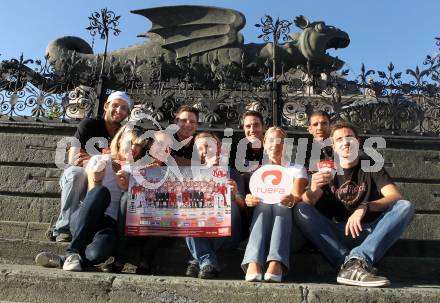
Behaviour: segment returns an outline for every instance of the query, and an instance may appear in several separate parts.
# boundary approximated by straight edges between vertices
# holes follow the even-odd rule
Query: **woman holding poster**
[[[266,132],[263,141],[264,152],[269,160],[269,165],[264,165],[254,172],[250,180],[250,189],[252,194],[247,195],[245,201],[247,206],[254,208],[249,239],[241,266],[246,273],[245,280],[252,282],[263,281],[263,270],[266,268],[264,280],[270,282],[281,282],[283,276],[287,273],[289,268],[290,238],[292,227],[292,207],[299,201],[307,183],[307,174],[303,166],[299,165],[291,166],[285,166],[283,162],[283,155],[284,141],[287,137],[286,131],[278,127],[271,127]]]
[[[231,247],[238,244],[241,239],[241,220],[240,209],[244,208],[244,202],[242,197],[244,186],[241,177],[237,171],[229,169],[229,174],[230,178],[228,183],[231,188],[231,222],[232,232],[230,237],[206,238],[187,237],[186,242],[189,250],[193,258],[189,263],[186,272],[186,276],[197,277],[204,279],[215,278],[219,273],[219,269],[216,252],[222,248]],[[214,134],[203,132],[195,137],[194,145],[200,160],[200,165],[213,166],[218,166],[220,161],[220,156],[221,144],[219,139]]]
[[[136,127],[124,126],[117,133],[111,143],[110,155],[94,155],[89,161],[86,167],[86,171],[88,179],[88,191],[84,200],[72,216],[72,240],[67,250],[67,254],[62,256],[47,252],[42,252],[36,256],[36,264],[47,267],[60,267],[67,271],[81,271],[84,266],[96,265],[103,262],[116,253],[118,238],[118,227],[117,223],[122,192],[128,191],[128,180],[123,166],[124,162],[136,160],[142,157],[147,142],[141,138],[143,133],[142,129]]]

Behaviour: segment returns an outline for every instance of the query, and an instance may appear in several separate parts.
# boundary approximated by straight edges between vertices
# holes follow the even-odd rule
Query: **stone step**
[[[22,210],[16,214],[19,216],[24,215],[23,210],[29,209],[31,218],[44,213],[50,216],[57,214],[55,199],[45,199],[48,198],[59,198],[61,190],[59,184],[59,178],[62,172],[61,170],[54,168],[8,166],[0,165],[0,210],[9,208],[17,203],[17,208]],[[411,183],[405,182],[397,182],[397,183],[402,194],[406,199],[415,203],[417,211],[440,212],[440,184]],[[43,202],[44,206],[38,206],[39,202]],[[0,220],[2,215],[0,212]]]
[[[27,222],[50,222],[53,216],[58,216],[60,207],[60,198],[36,197],[5,195],[0,195],[0,220],[18,221]]]
[[[0,238],[11,239],[16,239],[23,240],[21,239],[36,240],[43,240],[43,241],[47,240],[45,236],[46,231],[49,227],[49,223],[33,222],[6,221],[0,221]]]
[[[378,266],[381,274],[385,275],[394,281],[433,282],[440,283],[440,258],[434,253],[429,257],[416,257],[407,255],[401,256],[392,255],[392,251],[383,258]],[[306,245],[302,251],[291,255],[291,270],[287,279],[295,281],[333,281],[337,273],[320,253]],[[49,251],[60,254],[64,254],[68,244],[43,241],[22,240],[4,239],[0,238],[0,263],[33,265],[35,256],[42,251]],[[183,275],[188,261],[191,259],[183,239],[171,242],[166,239],[156,239],[160,242],[160,247],[156,247],[149,259],[153,268],[153,272],[168,275]],[[222,277],[228,278],[241,279],[243,275],[240,265],[243,258],[244,249],[222,251],[217,254],[222,270]],[[135,246],[130,246],[129,251],[129,262],[136,265],[139,261]],[[124,269],[128,272],[133,272],[133,266],[129,266]]]
[[[416,211],[433,212],[440,212],[440,184],[430,184],[416,183],[396,182],[398,186],[400,191],[404,198],[414,203],[416,207]]]
[[[392,281],[404,281],[433,283],[440,284],[440,258],[400,257],[390,256],[386,255],[377,266],[380,274],[386,276]],[[329,262],[318,252],[308,249],[304,249],[304,251],[292,254],[290,258],[290,271],[286,280],[297,282],[302,281],[314,282],[312,281],[333,282],[337,274],[337,270],[331,266]],[[154,271],[167,275],[184,274],[187,264],[185,260],[191,260],[186,249],[172,248],[161,248],[156,251],[152,264]],[[240,266],[245,251],[235,251],[224,251],[219,253],[218,258],[222,269],[221,277],[234,279],[243,278],[244,274]],[[182,257],[187,255],[187,259]]]
[[[440,179],[440,152],[436,150],[419,150],[393,149],[388,148],[386,149],[380,150],[384,157],[385,163],[385,167],[392,177],[399,179],[418,179],[435,181]]]
[[[42,222],[48,223],[54,215],[56,218],[59,214],[60,202],[60,197],[49,198],[51,197],[21,196],[4,194],[0,194],[0,221]],[[433,197],[431,201],[427,200],[429,193],[421,191],[418,196],[420,203],[416,202],[416,211],[423,214],[417,214],[419,215],[432,216],[439,215],[440,202],[438,197]],[[413,201],[417,194],[415,191],[416,187],[423,188],[427,188],[422,185],[415,186],[403,187],[402,193],[410,190],[414,190],[413,198],[404,194],[406,199]],[[440,189],[440,185],[436,185]]]
[[[208,302],[212,303],[237,302],[245,303],[264,302],[289,302],[296,303],[317,302],[340,303],[362,302],[437,303],[440,295],[440,289],[435,285],[424,285],[395,283],[389,288],[379,289],[371,288],[349,287],[332,283],[293,283],[289,282],[279,284],[251,283],[240,280],[207,280],[170,276],[147,276],[112,274],[92,272],[66,272],[61,270],[41,268],[35,266],[15,265],[0,265],[0,300],[47,303],[52,302],[124,302]]]
[[[440,214],[416,214],[412,222],[402,236],[403,239],[412,240],[425,240],[440,241]],[[16,239],[20,239],[24,238],[34,240],[43,240],[45,232],[49,226],[49,223],[45,222],[11,221],[2,220],[0,223],[0,237]],[[45,217],[50,221],[49,216]]]
[[[65,137],[66,129],[61,132],[52,134],[18,133],[0,133],[0,142],[2,142],[2,148],[0,152],[0,163],[14,163],[28,165],[41,165],[55,167],[55,152],[58,142]],[[392,176],[399,179],[411,179],[438,180],[440,177],[440,152],[437,150],[428,150],[396,148],[387,148],[377,150],[384,156],[385,166]],[[293,152],[296,153],[296,145]]]
[[[55,153],[57,142],[63,138],[63,136],[54,134],[48,135],[48,134],[22,133],[18,134],[14,133],[2,133],[0,135],[0,142],[2,142],[2,147],[0,151],[0,162],[14,163],[39,164],[50,164],[54,165]]]
[[[45,251],[49,251],[60,254],[64,254],[67,247],[69,243],[58,243],[54,242],[42,241],[31,241],[23,239],[22,240],[14,239],[8,239],[0,238],[0,263],[28,264],[30,265],[34,264],[34,259],[36,255],[40,252]]]
[[[59,180],[62,170],[56,168],[34,167],[15,166],[5,165],[0,165],[0,193],[15,193],[42,196],[40,195],[50,196],[59,195],[60,191]]]
[[[420,240],[436,240],[436,241],[440,240],[440,215],[436,214],[416,214],[413,220],[408,227],[404,233],[402,237],[403,239]]]

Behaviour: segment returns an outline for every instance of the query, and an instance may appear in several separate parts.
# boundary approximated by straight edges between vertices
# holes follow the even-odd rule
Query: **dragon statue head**
[[[301,32],[290,34],[292,41],[307,60],[315,65],[332,68],[333,70],[337,70],[343,66],[344,62],[337,57],[333,57],[328,54],[327,50],[331,48],[337,49],[340,48],[344,48],[348,46],[350,42],[349,35],[345,32],[333,26],[327,25],[322,21],[311,22],[304,16],[301,15],[295,18],[294,23],[295,25],[304,30]]]

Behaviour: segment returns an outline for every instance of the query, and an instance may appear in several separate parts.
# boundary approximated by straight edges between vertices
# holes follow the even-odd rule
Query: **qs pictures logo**
[[[286,195],[290,193],[292,189],[293,185],[293,179],[288,169],[284,167],[277,165],[265,165],[256,170],[253,174],[250,180],[249,187],[252,194],[253,195],[261,198],[264,203],[273,204],[279,203],[281,197]]]

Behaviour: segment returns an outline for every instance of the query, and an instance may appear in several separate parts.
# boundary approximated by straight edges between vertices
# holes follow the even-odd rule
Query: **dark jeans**
[[[110,203],[110,193],[106,187],[102,186],[96,186],[88,192],[84,200],[72,216],[72,222],[71,226],[72,240],[67,252],[70,253],[78,253],[81,257],[85,265],[93,265],[101,263],[106,260],[116,252],[118,238],[117,223],[114,219],[104,214]]]
[[[231,236],[213,238],[191,237],[185,237],[187,246],[193,258],[193,263],[197,263],[201,268],[208,265],[218,268],[217,251],[221,249],[227,249],[232,248],[238,245],[242,237],[242,227],[240,210],[238,206],[234,201],[231,204]]]
[[[151,262],[154,257],[154,254],[161,238],[159,237],[125,237],[125,226],[127,209],[128,195],[127,193],[123,193],[120,204],[120,210],[118,220],[118,232],[119,240],[117,244],[117,251],[115,254],[115,259],[121,263],[130,263],[137,266],[151,266]]]

